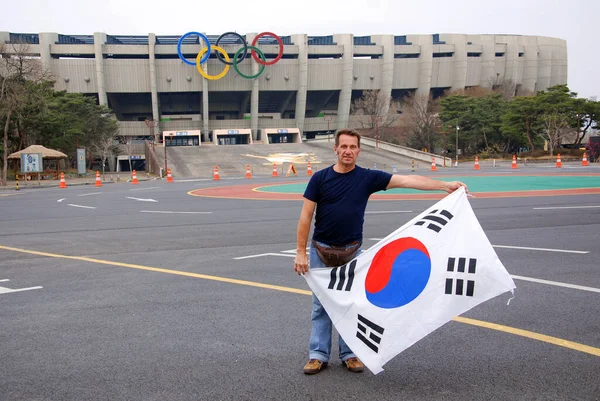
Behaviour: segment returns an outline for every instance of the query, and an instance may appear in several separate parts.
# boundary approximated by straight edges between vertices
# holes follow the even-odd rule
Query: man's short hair
[[[339,137],[342,135],[347,135],[355,137],[358,139],[358,146],[360,149],[360,142],[361,136],[359,132],[353,129],[341,129],[336,133],[335,140],[335,147],[339,146]]]

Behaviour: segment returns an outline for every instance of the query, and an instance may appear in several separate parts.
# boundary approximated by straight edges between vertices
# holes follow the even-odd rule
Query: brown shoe
[[[359,373],[363,372],[364,370],[364,366],[362,362],[356,357],[353,357],[343,361],[350,372]]]
[[[317,359],[310,359],[306,364],[303,369],[304,374],[310,375],[318,373],[323,369],[327,367],[327,362],[323,362]]]

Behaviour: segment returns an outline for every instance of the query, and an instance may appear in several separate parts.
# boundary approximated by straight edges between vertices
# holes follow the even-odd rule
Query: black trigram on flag
[[[354,276],[355,269],[357,262],[356,260],[353,260],[348,264],[338,267],[332,269],[330,275],[330,281],[328,287],[331,291],[332,289],[340,291],[350,291],[352,287]]]
[[[474,294],[474,287],[475,283],[473,280],[469,280],[446,278],[445,289],[445,294],[453,295],[464,295],[472,297]],[[450,272],[455,272],[469,274],[476,274],[476,266],[477,260],[473,258],[448,258],[447,271]],[[466,282],[466,292],[465,289],[465,280]],[[467,268],[467,272],[465,272],[466,266]],[[454,286],[454,292],[452,291]],[[467,266],[468,261],[468,268]]]
[[[427,223],[427,228],[432,230],[438,232],[454,217],[449,211],[445,210],[433,210],[414,225],[423,226]]]
[[[357,338],[361,340],[365,344],[376,353],[378,353],[379,346],[384,330],[382,327],[372,322],[360,315],[358,315],[358,324],[357,322],[358,329],[356,334]]]

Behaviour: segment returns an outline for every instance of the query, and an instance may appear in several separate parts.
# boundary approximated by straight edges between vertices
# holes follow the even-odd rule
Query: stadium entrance
[[[263,140],[270,144],[279,143],[301,143],[301,137],[300,132],[298,128],[281,128],[277,129],[264,129],[261,131]]]
[[[217,145],[243,145],[252,144],[252,140],[251,129],[232,129],[230,130],[214,130],[213,133],[214,143]]]
[[[163,143],[167,146],[199,146],[201,141],[200,140],[201,133],[200,130],[191,130],[189,131],[163,131]]]

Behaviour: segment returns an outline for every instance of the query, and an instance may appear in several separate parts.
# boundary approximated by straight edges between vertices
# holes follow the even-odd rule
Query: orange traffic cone
[[[585,166],[589,166],[589,165],[586,152],[585,151],[583,155],[582,164],[580,165]]]
[[[435,158],[432,158],[431,169],[431,171],[437,171],[437,168],[435,162]]]
[[[100,172],[98,171],[97,170],[96,175],[95,186],[98,187],[102,187],[102,182],[100,176]]]
[[[475,160],[474,167],[475,170],[480,170],[480,166],[478,158],[478,156],[475,156]]]
[[[248,179],[252,178],[251,170],[249,165],[247,165],[246,168],[246,173],[245,178]]]
[[[277,169],[276,164],[273,164],[272,178],[273,177],[278,177],[279,175]]]
[[[140,184],[139,183],[137,177],[136,170],[133,170],[132,173],[132,179],[131,183],[134,185]]]
[[[516,169],[518,168],[517,164],[516,155],[513,155],[512,162],[512,169]]]
[[[308,161],[307,172],[307,176],[312,176],[313,172],[312,171],[311,163],[309,162]]]
[[[557,154],[556,168],[562,168],[562,163],[560,154]]]
[[[165,182],[170,183],[174,182],[173,181],[172,174],[170,168],[167,168],[167,181]]]
[[[65,173],[61,172],[59,188],[67,188],[67,187],[64,174]]]
[[[219,172],[218,167],[219,166],[215,166],[214,168],[213,175],[213,180],[220,180]]]

